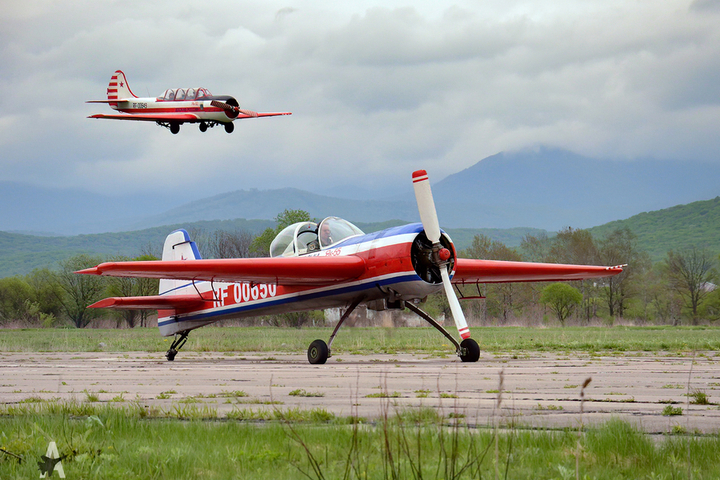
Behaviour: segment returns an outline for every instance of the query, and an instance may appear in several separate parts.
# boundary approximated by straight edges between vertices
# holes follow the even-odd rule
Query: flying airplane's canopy
[[[300,222],[290,225],[281,231],[271,243],[270,252],[270,257],[291,256],[299,256],[330,247],[352,236],[365,234],[364,232],[348,221],[335,217],[326,217],[319,225],[314,222]]]
[[[179,88],[177,89],[168,89],[157,99],[165,101],[171,101],[194,100],[198,98],[207,97],[212,95],[210,91],[204,88],[191,88],[185,89]]]

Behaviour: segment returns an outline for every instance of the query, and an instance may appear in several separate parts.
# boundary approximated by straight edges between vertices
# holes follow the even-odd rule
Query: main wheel
[[[480,349],[478,344],[475,340],[471,338],[467,338],[462,341],[460,345],[462,353],[460,357],[463,362],[478,362],[480,354]]]
[[[228,133],[232,133],[234,130],[234,124],[231,122],[227,123],[225,123],[224,127],[226,132]]]
[[[328,358],[328,348],[326,343],[322,340],[319,339],[312,342],[309,347],[307,353],[308,359],[310,364],[325,364]]]
[[[176,134],[179,133],[180,129],[180,125],[177,123],[171,123],[170,126],[170,130],[172,134]]]
[[[199,125],[199,130],[202,132],[206,132],[208,127],[206,123],[202,122]]]
[[[168,361],[174,361],[175,357],[178,352],[174,349],[170,349],[167,353],[166,351],[166,357]]]

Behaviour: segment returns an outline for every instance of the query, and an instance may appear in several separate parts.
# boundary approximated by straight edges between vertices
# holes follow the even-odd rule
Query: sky
[[[424,167],[435,181],[458,172],[495,153],[547,145],[593,157],[612,159],[655,158],[720,162],[720,0],[568,0],[352,1],[302,0],[106,1],[4,0],[0,16],[0,180],[45,187],[69,187],[118,196],[150,191],[195,199],[237,189],[294,187],[317,192],[358,187],[387,192],[410,181],[411,172]],[[136,96],[158,96],[167,88],[204,86],[216,94],[234,95],[242,107],[261,112],[290,111],[292,116],[237,121],[230,136],[220,127],[201,134],[196,125],[184,124],[178,136],[152,123],[87,119],[88,114],[113,112],[107,105],[84,103],[104,98],[109,78],[117,68],[123,70]]]

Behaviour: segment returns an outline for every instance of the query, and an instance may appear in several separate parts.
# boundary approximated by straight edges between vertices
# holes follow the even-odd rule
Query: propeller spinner
[[[423,170],[419,170],[412,173],[413,185],[423,228],[428,239],[433,245],[431,259],[440,272],[445,293],[459,334],[463,340],[460,345],[466,352],[459,352],[463,361],[476,361],[479,357],[479,345],[470,338],[470,333],[467,322],[450,280],[447,266],[452,255],[450,251],[440,243],[441,232],[427,172]]]

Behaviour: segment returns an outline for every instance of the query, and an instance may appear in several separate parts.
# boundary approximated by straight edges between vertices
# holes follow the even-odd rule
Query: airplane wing
[[[212,292],[206,292],[203,296],[197,295],[180,295],[121,297],[112,297],[101,300],[87,307],[89,308],[123,309],[152,310],[181,310],[199,306],[206,302],[213,301]]]
[[[265,117],[277,116],[290,115],[293,113],[289,112],[267,112],[263,113],[253,112],[253,114],[251,115],[241,113],[235,118],[238,119],[250,118]]]
[[[113,119],[122,120],[151,121],[155,122],[159,121],[163,122],[176,121],[190,122],[199,120],[197,116],[189,113],[171,113],[166,114],[95,114],[86,118]]]
[[[173,261],[108,262],[75,273],[109,276],[205,281],[246,282],[285,285],[325,285],[329,283],[351,280],[357,278],[366,271],[365,262],[362,258],[354,256],[318,257],[245,258],[235,259],[212,259]]]
[[[576,265],[521,262],[471,259],[458,258],[455,264],[455,274],[452,279],[452,283],[456,284],[471,283],[499,283],[549,281],[568,281],[611,276],[622,273],[624,265],[608,267],[604,266]]]

